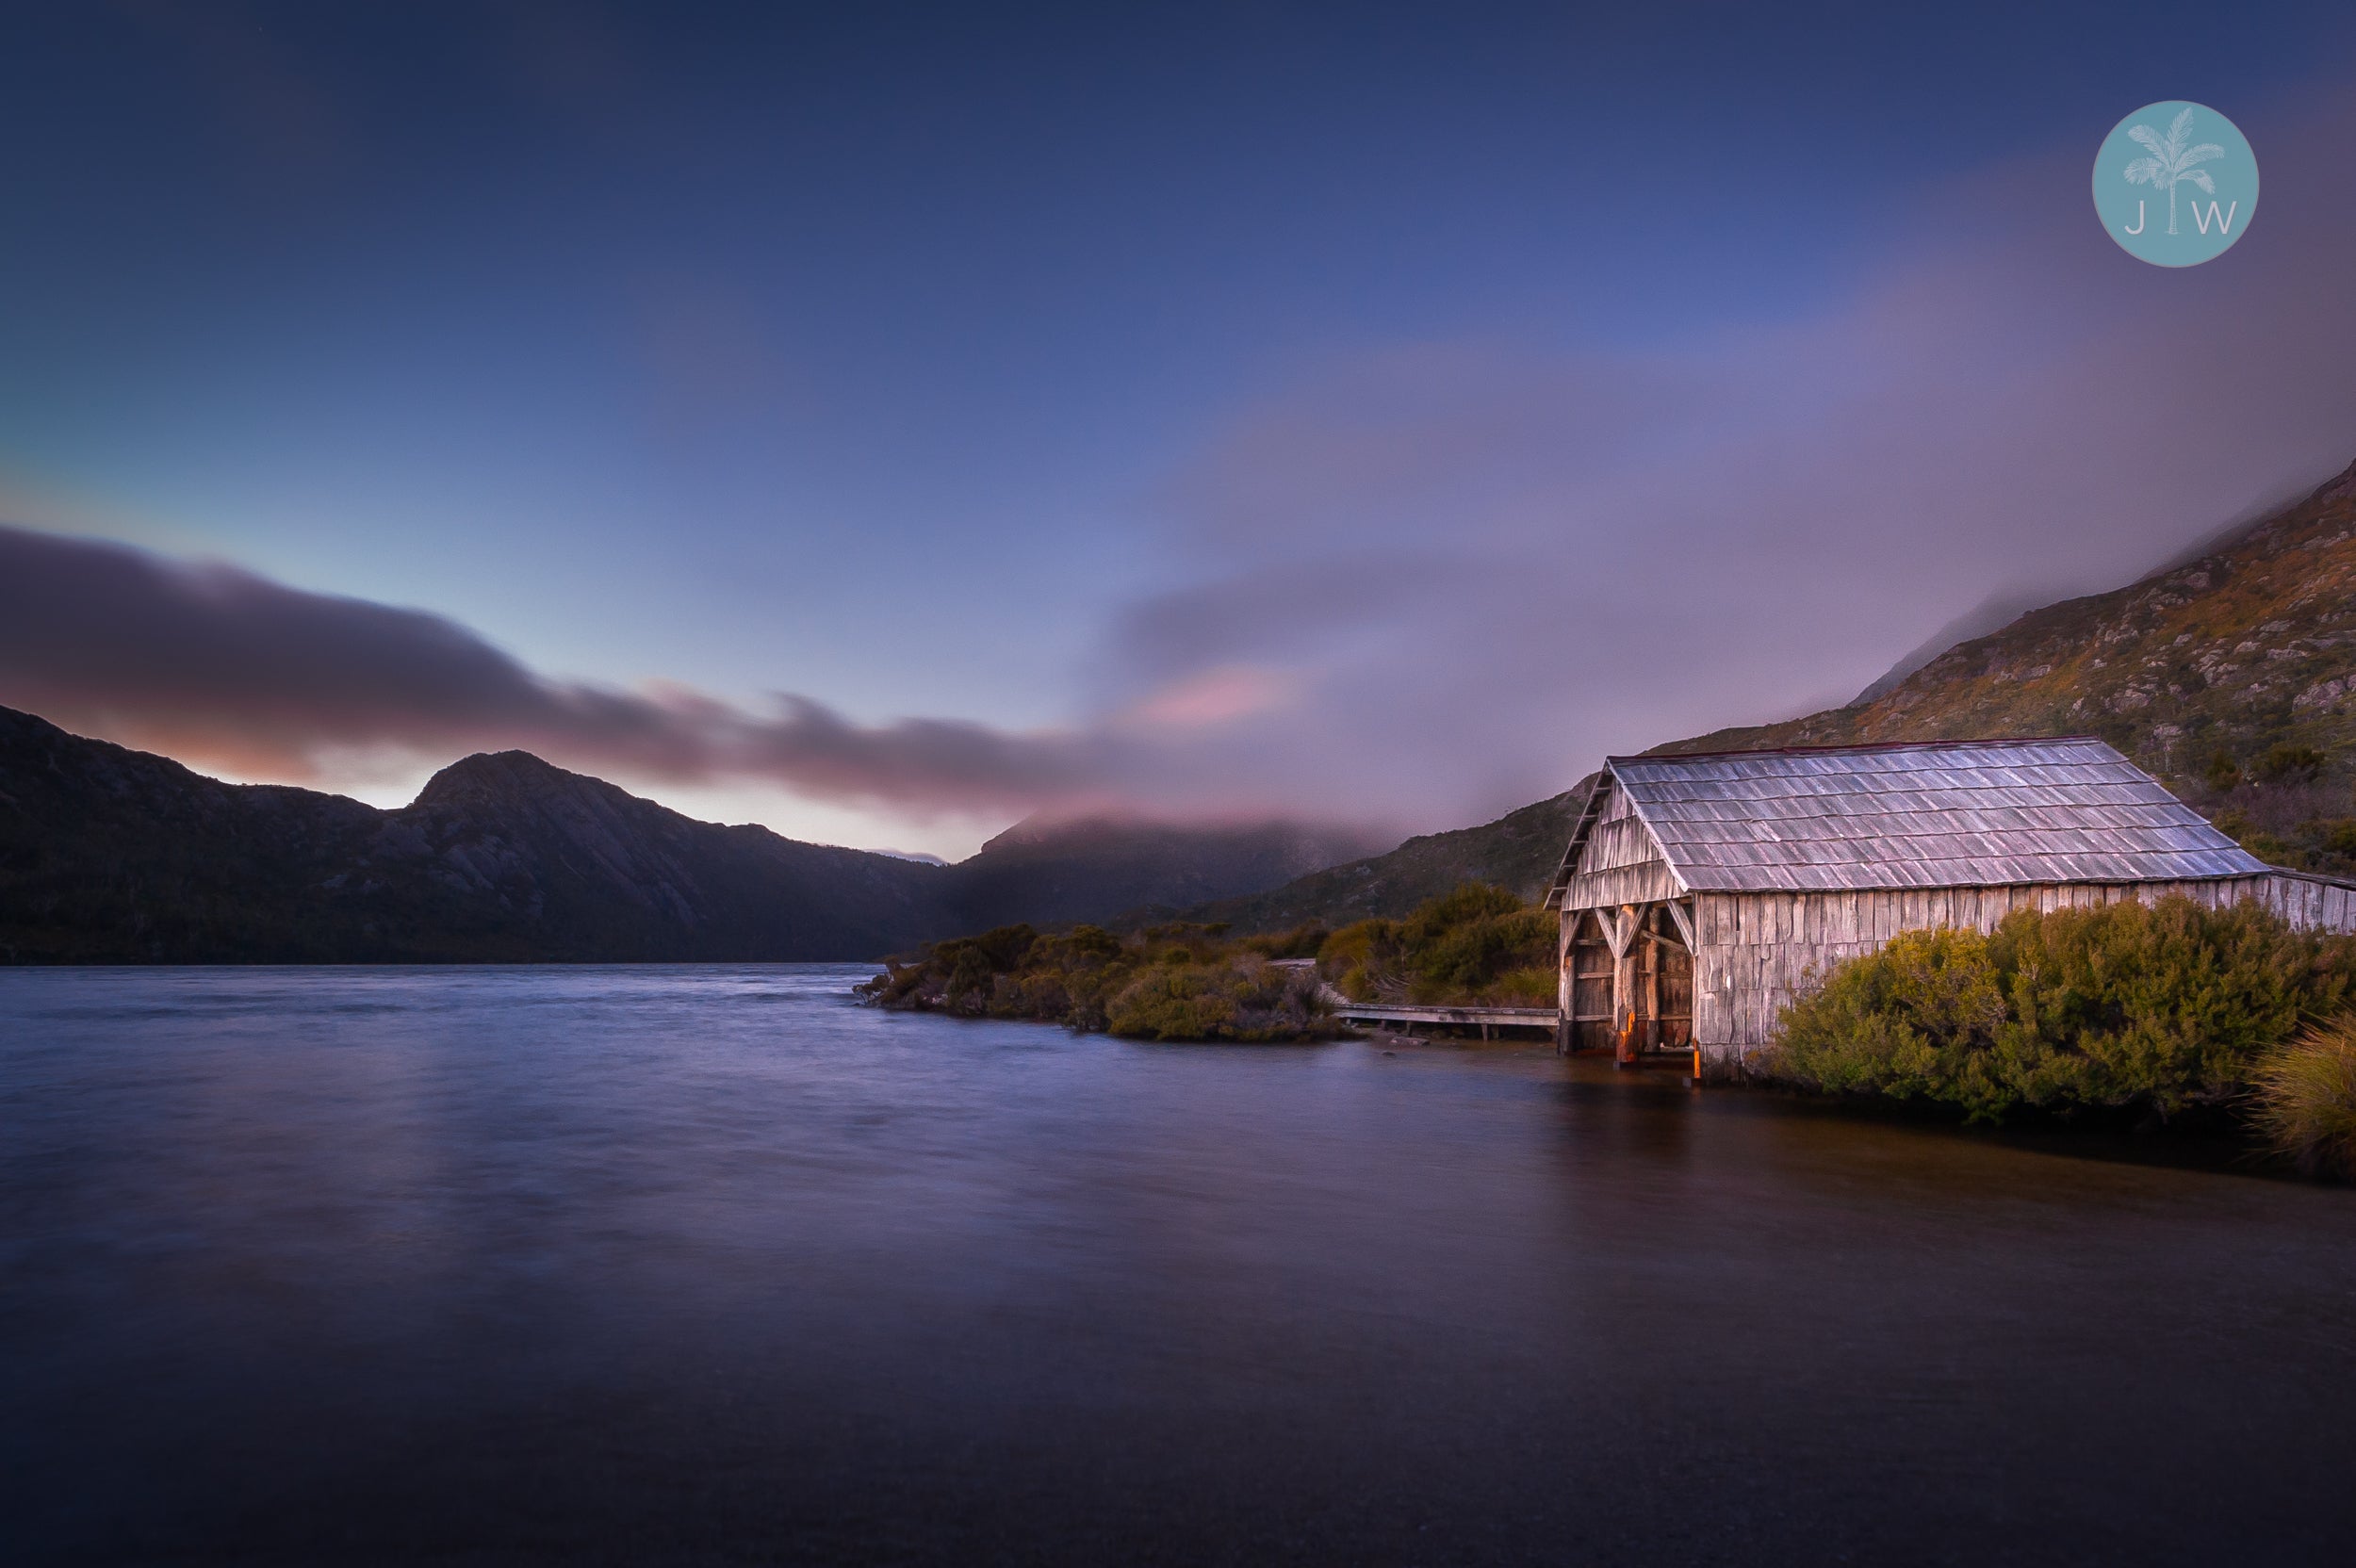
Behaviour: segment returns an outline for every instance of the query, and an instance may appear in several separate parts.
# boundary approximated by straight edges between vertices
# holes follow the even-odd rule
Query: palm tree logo
[[[2130,184],[2147,184],[2168,191],[2169,212],[2167,233],[2174,237],[2178,232],[2176,187],[2181,181],[2192,184],[2203,192],[2214,196],[2217,188],[2209,172],[2196,166],[2224,155],[2225,148],[2214,142],[2187,145],[2195,111],[2188,106],[2175,116],[2165,138],[2148,124],[2136,124],[2127,131],[2130,138],[2149,150],[2151,155],[2134,159],[2123,172]]]

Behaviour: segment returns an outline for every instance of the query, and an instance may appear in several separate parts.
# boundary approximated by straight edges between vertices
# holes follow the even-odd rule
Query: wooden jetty
[[[1345,1021],[1399,1025],[1427,1024],[1480,1027],[1482,1039],[1494,1038],[1493,1030],[1498,1027],[1528,1027],[1553,1033],[1558,1026],[1558,1009],[1550,1007],[1400,1005],[1355,1003],[1337,999],[1333,1012]]]

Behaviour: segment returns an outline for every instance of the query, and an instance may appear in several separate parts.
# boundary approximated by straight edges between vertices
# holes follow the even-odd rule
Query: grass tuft
[[[2252,1074],[2256,1124],[2266,1144],[2310,1176],[2356,1180],[2356,1016],[2343,1015],[2306,1032],[2265,1059]]]

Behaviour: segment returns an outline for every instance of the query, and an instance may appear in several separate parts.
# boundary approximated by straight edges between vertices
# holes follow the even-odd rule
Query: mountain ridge
[[[986,924],[1103,920],[1153,897],[1176,901],[1257,890],[1365,847],[1358,836],[1286,823],[1200,827],[1097,818],[1075,825],[1037,821],[957,866],[787,839],[759,825],[706,824],[522,751],[473,754],[436,772],[409,805],[388,810],[296,786],[228,784],[161,757],[75,735],[28,713],[0,708],[0,962],[348,962],[780,961],[873,958]]]
[[[1579,787],[1480,825],[1416,837],[1376,856],[1350,831],[1289,822],[1192,828],[1117,818],[1026,819],[953,867],[789,840],[761,827],[704,824],[521,751],[476,754],[437,772],[409,806],[389,811],[292,786],[234,785],[0,708],[0,959],[10,961],[504,961],[864,958],[1003,923],[1149,923],[1175,917],[1258,931],[1402,913],[1464,880],[1486,880],[1532,898],[1555,870]],[[2212,534],[2212,547],[2116,589],[2037,607],[1903,672],[1912,654],[1844,708],[1663,743],[1648,754],[2088,731],[2111,742],[2265,859],[2302,869],[2356,873],[2356,464],[2273,514]]]

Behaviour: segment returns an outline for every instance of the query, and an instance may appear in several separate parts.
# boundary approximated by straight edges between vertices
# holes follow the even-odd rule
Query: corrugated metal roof
[[[1593,804],[1613,788],[1623,791],[1684,885],[1694,891],[1836,890],[2086,882],[2177,881],[2250,874],[2269,870],[2108,745],[2092,736],[1609,759]],[[1566,885],[1595,812],[1583,812],[1556,887]]]

